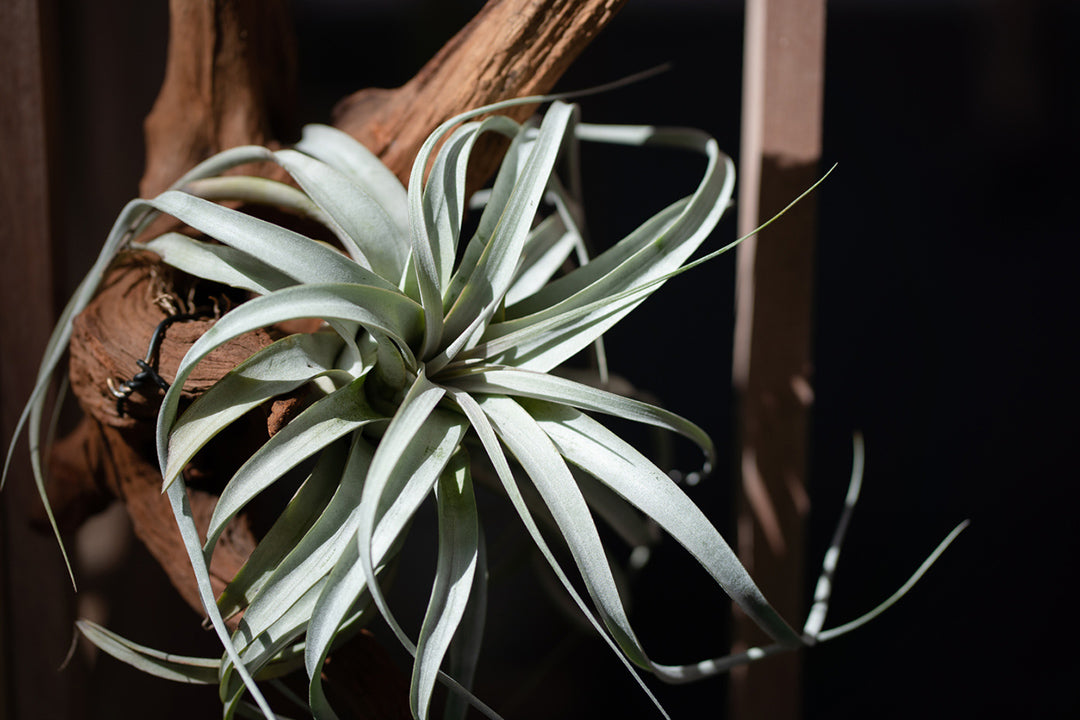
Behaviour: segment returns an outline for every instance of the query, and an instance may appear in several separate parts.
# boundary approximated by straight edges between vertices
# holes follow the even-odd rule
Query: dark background
[[[858,616],[892,592],[956,523],[969,518],[973,524],[908,597],[881,618],[854,633],[804,652],[807,718],[1077,717],[1072,589],[1079,541],[1074,520],[1077,425],[1075,310],[1080,91],[1076,78],[1079,4],[1062,0],[832,0],[828,12],[823,167],[839,166],[818,193],[817,284],[809,568],[819,564],[845,493],[852,431],[861,429],[868,443],[867,479],[838,573],[830,625]],[[136,193],[142,166],[141,123],[161,81],[167,33],[164,3],[61,3],[60,109],[64,122],[63,226],[70,284],[83,274],[119,207]],[[742,3],[631,1],[564,78],[561,89],[583,88],[669,61],[674,68],[658,78],[582,102],[587,121],[693,125],[709,131],[737,159],[740,111]],[[730,468],[733,254],[671,282],[608,339],[613,367],[710,431]],[[510,717],[594,717],[612,703],[624,717],[658,717],[601,642],[572,636],[537,588],[516,578],[508,591],[521,609],[495,618],[482,661],[480,694]],[[471,16],[481,3],[296,1],[295,11],[301,61],[300,121],[325,121],[335,100],[359,87],[400,85]],[[727,623],[721,593],[676,549],[663,547],[639,583],[636,613],[646,645],[660,661],[683,662],[721,652]],[[653,196],[651,172],[688,184],[696,181],[697,164],[623,150],[586,155],[591,233],[600,246],[661,205]],[[127,544],[122,565],[88,572],[82,588],[115,630],[183,652],[195,622],[153,631],[143,611],[184,613],[137,544]],[[179,718],[214,712],[213,692],[148,681],[107,658],[95,660],[91,717],[127,717],[131,692]],[[656,690],[674,718],[721,716],[725,698],[722,680]],[[720,471],[693,496],[722,526],[729,522],[731,475]],[[712,245],[734,237],[734,222],[723,222]]]

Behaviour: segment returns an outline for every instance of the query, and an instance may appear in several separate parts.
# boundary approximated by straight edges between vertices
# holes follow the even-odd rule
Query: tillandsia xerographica
[[[72,318],[86,306],[113,259],[159,215],[169,215],[206,238],[170,232],[139,245],[183,273],[248,291],[252,298],[227,312],[189,349],[162,401],[156,431],[163,481],[195,572],[204,607],[225,648],[221,659],[185,658],[142,647],[89,622],[79,623],[84,634],[112,655],[164,677],[219,685],[226,718],[241,710],[275,717],[258,685],[302,664],[310,681],[308,703],[315,718],[336,718],[323,691],[320,670],[334,645],[379,616],[414,658],[410,697],[414,717],[427,718],[436,681],[450,685],[453,716],[471,705],[499,717],[468,691],[477,661],[487,579],[486,552],[473,486],[474,472],[483,466],[494,491],[503,494],[570,597],[632,672],[635,665],[669,682],[684,682],[839,633],[821,630],[835,551],[806,628],[797,632],[774,611],[713,525],[668,474],[592,416],[598,414],[643,423],[684,436],[702,449],[706,469],[713,463],[714,445],[698,426],[671,412],[552,372],[593,343],[669,278],[735,244],[689,262],[730,203],[734,166],[709,136],[696,130],[581,124],[576,106],[555,100],[538,123],[518,124],[486,107],[455,117],[436,130],[416,156],[407,190],[379,160],[352,138],[327,126],[310,126],[292,149],[235,148],[208,159],[155,199],[132,201],[120,215],[99,258],[59,320],[26,412],[36,479],[41,487],[39,449],[45,391],[69,341]],[[680,543],[731,598],[770,635],[773,644],[733,656],[682,665],[654,663],[632,629],[594,515],[610,523],[632,546],[648,543],[656,526]],[[581,141],[666,147],[704,155],[706,171],[692,194],[660,210],[613,246],[591,259],[584,253],[577,183],[577,143]],[[188,508],[183,469],[206,443],[252,409],[302,387],[315,399],[244,462],[222,491],[203,543]],[[399,625],[382,589],[382,571],[392,562],[416,510],[432,495],[439,515],[437,566],[426,615],[415,639]],[[315,458],[301,485],[232,582],[215,599],[207,567],[220,535],[232,518],[284,475]],[[251,356],[179,414],[180,391],[193,368],[214,349],[251,330],[303,317],[324,320],[319,332],[289,335]],[[509,151],[478,208],[475,229],[462,244],[466,168],[477,139],[489,131],[509,138]],[[226,206],[221,200],[276,206],[318,221],[336,237],[338,248]],[[298,186],[222,173],[239,165],[268,161],[283,166]],[[578,592],[558,554],[570,557],[589,598]],[[917,577],[955,535],[956,530],[917,572]],[[230,634],[225,619],[244,613]]]

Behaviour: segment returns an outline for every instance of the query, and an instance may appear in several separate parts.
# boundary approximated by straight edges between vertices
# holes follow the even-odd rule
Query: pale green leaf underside
[[[298,283],[295,279],[251,255],[228,246],[199,241],[179,233],[166,233],[146,243],[145,247],[158,255],[169,265],[196,277],[261,294],[265,294]]]

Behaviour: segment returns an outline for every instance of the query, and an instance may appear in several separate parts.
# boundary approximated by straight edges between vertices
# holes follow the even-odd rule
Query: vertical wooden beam
[[[5,451],[37,373],[37,365],[55,319],[52,238],[54,229],[50,187],[50,131],[53,126],[49,92],[53,26],[50,0],[7,0],[0,4],[0,106],[0,135],[4,144],[4,158],[0,166],[0,342],[0,409],[3,444]],[[77,673],[58,671],[72,637],[74,594],[52,536],[31,530],[28,521],[31,509],[39,502],[31,477],[26,450],[17,453],[0,504],[3,521],[0,543],[3,592],[0,609],[3,636],[0,716],[20,719],[36,717],[64,720],[81,717]]]
[[[794,625],[803,619],[803,532],[808,503],[804,487],[807,465],[808,425],[812,401],[811,332],[813,296],[813,268],[816,209],[812,198],[806,199],[772,227],[742,244],[738,251],[733,379],[738,405],[737,429],[741,478],[738,503],[737,538],[741,558],[779,612]],[[743,107],[738,224],[742,236],[776,213],[816,179],[820,159],[825,17],[825,0],[746,0]],[[801,715],[801,673],[799,656],[793,652],[732,673],[731,717],[789,720]],[[743,648],[765,640],[744,617],[736,617],[735,644]]]

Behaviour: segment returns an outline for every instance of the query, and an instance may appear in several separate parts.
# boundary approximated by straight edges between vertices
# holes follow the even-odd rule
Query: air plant
[[[303,665],[309,679],[308,706],[316,718],[336,718],[323,692],[320,671],[331,649],[377,615],[414,658],[409,702],[415,718],[427,718],[436,681],[449,684],[455,715],[465,712],[462,698],[493,718],[498,716],[469,692],[483,628],[487,573],[484,537],[473,484],[482,475],[505,497],[567,593],[648,693],[634,666],[673,683],[688,681],[838,634],[822,630],[831,565],[807,626],[799,633],[775,612],[717,530],[671,477],[597,419],[596,414],[638,422],[683,436],[702,449],[704,474],[713,464],[714,446],[702,428],[671,412],[556,373],[567,361],[591,345],[671,277],[730,248],[734,243],[690,262],[729,204],[734,183],[733,163],[706,134],[694,130],[579,123],[577,106],[554,101],[538,124],[512,122],[491,105],[453,118],[434,131],[415,159],[407,190],[363,145],[329,126],[309,126],[293,149],[235,148],[211,157],[153,200],[134,200],[122,211],[97,262],[65,311],[52,338],[27,412],[35,475],[41,488],[39,449],[45,392],[69,340],[71,320],[89,301],[109,264],[159,215],[170,215],[207,239],[169,232],[138,246],[193,277],[246,290],[253,297],[226,313],[189,349],[162,401],[156,429],[163,481],[194,570],[204,608],[225,649],[221,658],[184,658],[140,646],[87,621],[79,624],[84,634],[108,652],[148,672],[178,680],[218,684],[226,718],[239,711],[275,717],[257,684]],[[772,644],[731,656],[681,665],[658,664],[648,655],[633,631],[595,515],[635,547],[650,543],[652,523],[680,543],[728,595],[772,637]],[[666,147],[704,155],[705,171],[692,194],[658,211],[616,244],[590,260],[584,250],[577,178],[578,141]],[[187,501],[183,469],[207,442],[255,407],[304,387],[313,400],[246,460],[223,489],[204,542],[200,540]],[[432,495],[438,514],[438,561],[425,619],[415,639],[400,626],[384,592],[384,578],[417,510]],[[222,530],[249,502],[311,459],[305,479],[231,583],[215,599],[207,567]],[[250,330],[302,318],[324,320],[318,332],[289,335],[249,357],[180,414],[180,392],[193,368],[214,349]],[[510,144],[492,187],[481,197],[475,231],[462,238],[466,168],[477,139],[486,132],[504,135]],[[313,219],[332,232],[339,248],[227,206],[223,201],[272,205]],[[243,164],[268,161],[283,166],[298,186],[222,173]],[[578,591],[560,557],[569,556],[588,598]],[[923,572],[959,529],[936,550],[903,590]],[[225,619],[243,613],[230,634]]]

